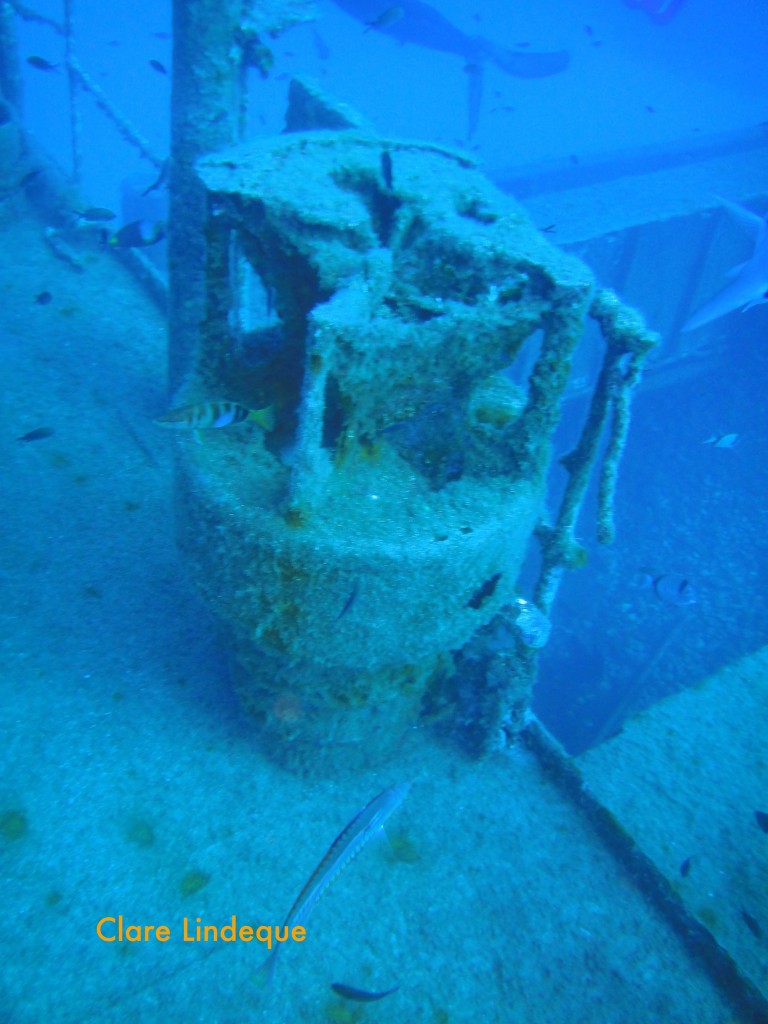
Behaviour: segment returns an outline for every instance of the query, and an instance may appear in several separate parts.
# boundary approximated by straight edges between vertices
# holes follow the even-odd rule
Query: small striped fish
[[[245,421],[257,422],[266,432],[274,428],[274,412],[271,406],[254,411],[230,400],[205,402],[182,407],[171,411],[153,422],[163,427],[194,430],[221,428]]]
[[[284,922],[284,928],[303,925],[321,896],[344,869],[357,855],[374,835],[382,829],[385,822],[403,801],[411,788],[411,783],[402,783],[385,790],[365,806],[347,825],[334,841],[299,894]],[[259,973],[265,983],[272,978],[281,944],[278,944],[262,966]]]

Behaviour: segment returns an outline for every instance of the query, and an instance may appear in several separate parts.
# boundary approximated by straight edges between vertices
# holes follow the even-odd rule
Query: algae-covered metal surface
[[[612,421],[601,469],[597,537],[612,540],[612,496],[629,420],[629,395],[653,339],[639,317],[608,292],[596,291],[589,268],[550,244],[512,199],[499,193],[465,155],[438,146],[379,137],[352,111],[331,103],[309,82],[292,82],[285,134],[221,150],[201,158],[195,168],[209,208],[205,236],[205,285],[193,368],[175,398],[179,405],[226,399],[260,413],[261,426],[240,425],[204,444],[180,448],[178,505],[181,542],[192,571],[229,638],[245,703],[257,715],[265,743],[281,761],[316,771],[320,753],[330,765],[376,760],[394,747],[425,706],[455,705],[457,653],[473,640],[472,660],[485,662],[469,698],[482,750],[491,748],[521,723],[536,663],[509,610],[519,614],[518,576],[534,532],[544,552],[537,602],[548,613],[563,571],[584,563],[573,533],[603,435]],[[558,516],[545,523],[546,475],[571,359],[589,316],[598,321],[607,350],[581,440],[563,462],[570,478]],[[482,656],[475,639],[505,629],[518,657]],[[534,361],[525,389],[510,382],[523,348]],[[545,642],[543,621],[532,646]]]
[[[764,648],[693,687],[663,701],[627,722],[621,734],[576,759],[591,794],[612,813],[666,878],[691,918],[703,926],[734,962],[739,973],[763,995],[763,1013],[768,1005],[768,969],[764,952],[764,936],[768,934],[768,836],[766,832],[768,773],[765,738],[768,721],[768,649]]]
[[[207,311],[196,370],[178,398],[186,403],[224,394],[249,408],[271,407],[277,423],[267,435],[254,426],[223,433],[204,446],[185,445],[180,458],[181,541],[195,574],[230,635],[243,675],[244,696],[286,758],[308,741],[305,758],[337,743],[373,759],[415,722],[424,695],[450,673],[450,656],[515,598],[518,573],[534,528],[541,516],[550,440],[572,348],[577,343],[593,290],[590,271],[546,242],[515,203],[495,191],[465,157],[431,146],[387,140],[351,130],[298,132],[216,153],[197,164],[210,204]],[[538,369],[527,395],[501,375],[536,331],[544,333]]]

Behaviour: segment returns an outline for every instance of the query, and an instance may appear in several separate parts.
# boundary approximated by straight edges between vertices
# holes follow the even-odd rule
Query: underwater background
[[[494,416],[507,417],[487,449],[464,430],[465,402],[478,427],[473,334],[428,368],[402,401],[422,407],[367,434],[340,375],[319,428],[340,482],[322,534],[339,562],[311,620],[309,567],[290,563],[281,538],[256,570],[235,571],[232,551],[250,549],[258,524],[242,508],[281,508],[290,534],[306,527],[299,500],[280,504],[302,470],[302,411],[315,365],[291,335],[322,328],[314,313],[286,314],[307,286],[298,269],[272,286],[266,241],[205,269],[215,286],[248,261],[260,269],[241,318],[210,303],[238,343],[220,358],[211,341],[192,371],[169,376],[179,282],[166,258],[186,213],[180,201],[168,221],[173,107],[182,97],[174,30],[197,62],[189,15],[197,9],[207,33],[218,7],[198,4],[1,3],[0,314],[4,528],[1,530],[0,1021],[768,1022],[767,9],[755,0],[279,2],[242,10],[249,35],[232,37],[244,113],[237,143],[254,145],[253,164],[286,205],[305,203],[308,221],[293,223],[296,251],[319,235],[308,213],[325,194],[303,193],[301,173],[291,169],[283,131],[295,79],[326,116],[349,116],[355,133],[374,140],[379,241],[418,191],[475,190],[461,252],[481,252],[487,224],[511,216],[528,266],[513,288],[516,300],[566,321],[580,289],[614,289],[654,333],[618,465],[613,541],[596,540],[603,504],[597,476],[589,482],[556,598],[543,601],[541,524],[555,523],[569,475],[561,459],[574,450],[600,389],[603,343],[593,318],[573,354],[555,368],[557,420],[542,443],[540,462],[521,467],[512,451],[521,400],[533,401],[547,328],[535,319],[509,364],[488,365],[504,400],[483,395]],[[515,544],[498,544],[477,579],[450,558],[433,571],[405,542],[399,549],[399,489],[407,461],[409,524],[492,535],[506,516]],[[384,322],[416,307],[425,346],[440,305],[472,290],[481,271],[469,262],[445,271],[440,224],[425,258],[427,269],[385,300]],[[212,157],[200,173],[211,197],[204,234],[214,250],[218,216],[236,233],[241,191],[255,207],[261,200],[232,153]],[[321,697],[376,650],[419,649],[419,632],[446,637],[431,666]],[[307,928],[265,971],[265,942],[189,941],[197,922]],[[277,419],[214,426],[211,403],[244,402],[249,389]],[[260,614],[245,609],[272,564],[289,579],[282,596],[268,589],[270,634]],[[533,640],[490,613],[539,602]],[[496,482],[506,473],[540,484],[541,503],[510,497]],[[103,941],[126,924],[169,928],[169,940]],[[304,672],[295,689],[253,683],[264,655],[263,675]],[[525,291],[525,275],[551,274],[553,298]],[[381,503],[383,535],[369,534],[366,501]],[[481,501],[460,488],[472,477],[490,479]],[[74,59],[91,84],[70,94]],[[730,280],[744,285],[736,300],[715,304]],[[180,431],[156,423],[190,407]],[[304,183],[343,174],[317,164]],[[519,555],[514,573],[492,559]],[[401,565],[385,587],[382,562]]]

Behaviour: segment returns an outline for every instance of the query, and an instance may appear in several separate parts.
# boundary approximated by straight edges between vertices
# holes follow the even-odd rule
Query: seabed
[[[706,1024],[765,1019],[760,1000],[737,1011],[713,979],[715,972],[639,877],[647,872],[684,902],[683,912],[709,930],[752,985],[768,987],[760,944],[739,919],[766,890],[753,850],[766,840],[750,819],[759,794],[740,789],[765,773],[760,746],[766,709],[751,685],[765,670],[765,653],[648,712],[621,736],[582,758],[579,765],[595,803],[608,809],[649,861],[640,870],[595,828],[593,817],[534,748],[523,743],[480,763],[466,761],[426,730],[410,730],[389,766],[308,782],[265,759],[229,683],[214,623],[189,582],[173,545],[173,446],[190,443],[155,429],[150,420],[164,408],[165,330],[163,320],[128,272],[96,250],[81,275],[54,258],[42,239],[42,225],[30,216],[6,225],[0,260],[5,399],[0,409],[4,454],[2,653],[6,698],[0,711],[5,761],[0,786],[0,948],[13,951],[13,966],[4,968],[0,1017],[9,1024],[109,1022],[375,1021],[618,1024],[654,1021]],[[308,923],[306,942],[284,951],[270,986],[254,981],[264,953],[256,943],[183,944],[182,920],[281,924],[298,892],[344,823],[382,788],[407,779],[413,790],[391,821],[391,847],[367,849],[324,896]],[[101,917],[121,915],[139,924],[170,924],[168,943],[101,943],[95,932]],[[366,1007],[343,1002],[329,987],[337,981],[378,991],[400,984],[399,992]],[[53,437],[24,444],[14,438],[41,425],[54,428]],[[714,746],[721,752],[716,776],[706,753]],[[33,300],[44,289],[54,297],[47,306]],[[678,872],[686,857],[693,857],[687,878]]]

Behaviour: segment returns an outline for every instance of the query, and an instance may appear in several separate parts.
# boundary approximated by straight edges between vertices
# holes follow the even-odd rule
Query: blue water
[[[474,762],[476,694],[461,693],[459,716],[445,718],[439,701],[408,730],[392,759],[340,772],[288,770],[260,746],[258,724],[239,701],[226,636],[196,589],[174,535],[175,444],[150,422],[166,409],[166,320],[125,270],[95,248],[79,273],[54,256],[41,237],[46,219],[13,190],[19,176],[6,161],[0,214],[2,410],[5,510],[0,549],[4,739],[0,791],[0,1022],[242,1021],[585,1022],[767,1020],[768,982],[751,965],[744,972],[762,993],[750,1003],[740,983],[690,946],[685,913],[711,932],[742,967],[741,941],[764,947],[768,902],[743,904],[740,871],[758,893],[766,872],[765,848],[731,859],[718,873],[733,883],[717,907],[742,929],[737,942],[725,942],[701,891],[685,894],[683,918],[670,921],[651,892],[659,879],[679,894],[681,873],[655,861],[627,873],[626,850],[608,843],[579,804],[523,743]],[[719,209],[719,195],[767,214],[768,9],[756,0],[729,5],[687,0],[665,25],[619,0],[519,4],[434,0],[457,28],[515,53],[568,50],[570,66],[552,77],[516,78],[486,60],[479,88],[476,59],[388,37],[326,1],[313,19],[268,42],[275,62],[266,78],[249,71],[248,139],[281,133],[291,75],[310,75],[333,100],[351,105],[383,136],[431,142],[472,156],[493,181],[522,181],[535,224],[629,300],[662,336],[633,402],[631,432],[620,470],[614,545],[596,543],[594,481],[576,530],[588,564],[566,575],[551,613],[552,636],[541,652],[531,709],[567,754],[577,756],[617,735],[626,719],[757,651],[768,642],[766,305],[729,313],[701,332],[682,334],[680,323],[725,283],[727,267],[751,257],[749,237]],[[171,11],[166,4],[79,2],[76,7],[74,50],[84,68],[160,161],[169,154],[172,77]],[[335,837],[378,792],[407,779],[415,785],[391,821],[391,848],[365,850],[314,911],[306,947],[291,949],[265,991],[257,974],[265,952],[254,944],[198,946],[181,942],[182,921],[280,923]],[[82,99],[82,199],[118,214],[108,230],[141,217],[155,223],[167,217],[167,189],[141,194],[159,175],[85,95]],[[72,157],[63,42],[49,27],[17,18],[25,131],[69,175]],[[554,512],[566,478],[557,460],[576,444],[600,362],[594,340],[580,349],[553,440],[547,512]],[[102,943],[95,924],[119,914],[136,923],[171,926],[171,943]],[[643,584],[643,574],[685,579],[695,589],[696,603],[676,606]],[[709,704],[714,739],[690,758],[716,766],[732,743]],[[365,1004],[333,994],[331,982],[395,994]],[[670,846],[718,865],[716,848],[702,850],[671,825]],[[539,564],[534,542],[519,585],[530,597]],[[375,615],[355,585],[347,614]],[[751,805],[733,810],[760,840]],[[287,698],[275,711],[288,721],[304,712]],[[37,12],[60,21],[59,3],[39,0]],[[737,433],[733,448],[704,444],[709,437]],[[54,429],[49,439],[16,441],[39,426]],[[656,251],[645,239],[674,237],[676,248]],[[33,54],[58,66],[46,72],[26,62]],[[146,252],[164,275],[163,246]],[[666,779],[685,804],[685,778]],[[586,188],[596,204],[592,238]],[[677,226],[653,236],[655,219]],[[744,726],[764,737],[765,721]]]
[[[583,159],[656,144],[675,143],[755,125],[764,120],[768,73],[761,55],[767,32],[765,6],[754,0],[730,6],[726,16],[717,4],[688,0],[670,23],[662,27],[619,2],[585,2],[575,6],[550,0],[531,5],[484,4],[468,5],[454,0],[439,9],[468,35],[482,35],[510,49],[524,43],[536,50],[568,50],[573,58],[567,73],[542,80],[515,79],[492,65],[487,71],[477,135],[470,142],[491,174],[506,167],[573,156]],[[356,106],[384,134],[430,140],[450,145],[467,140],[467,77],[461,57],[401,44],[371,30],[362,38],[361,24],[327,1],[319,6],[320,20],[291,29],[273,47],[275,66],[266,82],[252,71],[250,128],[255,134],[281,130],[289,75],[296,72],[316,77],[332,96]],[[115,9],[87,0],[77,6],[78,52],[85,67],[161,156],[167,151],[170,80],[149,66],[150,59],[171,67],[170,39],[170,11],[167,4],[122,4]],[[101,113],[86,106],[86,189],[95,205],[115,206],[122,179],[148,169],[125,148],[117,145]],[[68,158],[68,125],[63,82],[27,67],[25,75],[27,123],[65,163]],[[21,52],[40,55],[54,63],[62,57],[62,44],[48,29],[27,24],[22,27]],[[58,3],[40,3],[40,12],[59,18]]]

